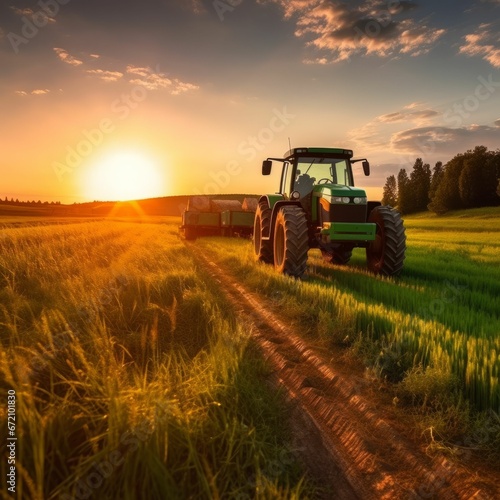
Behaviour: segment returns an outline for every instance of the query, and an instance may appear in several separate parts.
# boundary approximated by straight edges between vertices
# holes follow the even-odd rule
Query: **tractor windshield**
[[[304,196],[310,192],[314,186],[321,184],[339,184],[349,186],[354,186],[353,182],[351,169],[349,161],[345,159],[339,159],[315,157],[299,157],[297,161],[297,165],[294,189]]]

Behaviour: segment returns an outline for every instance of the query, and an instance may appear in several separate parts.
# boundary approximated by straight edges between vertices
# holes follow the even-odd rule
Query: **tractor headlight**
[[[338,197],[332,197],[332,203],[337,204],[347,204],[351,201],[349,197],[340,197],[336,196]]]
[[[365,197],[355,197],[353,201],[354,201],[355,204],[366,204],[367,202],[367,198]]]

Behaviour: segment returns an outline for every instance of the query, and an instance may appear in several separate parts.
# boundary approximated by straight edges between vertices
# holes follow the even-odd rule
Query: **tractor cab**
[[[355,188],[352,167],[352,162],[363,161],[365,175],[369,175],[369,163],[365,160],[352,160],[353,151],[335,148],[296,148],[286,152],[283,159],[272,158],[263,162],[263,174],[270,170],[268,165],[274,160],[283,162],[282,172],[279,192],[285,199],[299,201],[311,221],[321,224],[335,221],[342,222],[365,222],[367,215],[367,200],[366,193],[363,189]]]

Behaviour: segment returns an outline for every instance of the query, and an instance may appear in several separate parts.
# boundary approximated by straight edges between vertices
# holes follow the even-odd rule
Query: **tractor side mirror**
[[[272,168],[272,161],[270,160],[264,160],[262,164],[262,175],[270,175]]]
[[[369,162],[365,160],[365,161],[362,162],[362,165],[365,176],[369,176],[370,174],[370,166]]]

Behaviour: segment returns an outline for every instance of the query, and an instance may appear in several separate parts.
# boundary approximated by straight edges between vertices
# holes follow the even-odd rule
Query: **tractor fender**
[[[258,203],[264,202],[272,209],[277,202],[285,200],[284,195],[280,194],[270,194],[268,195],[264,195],[259,198]]]
[[[274,241],[275,222],[278,213],[281,208],[285,206],[297,206],[302,208],[300,201],[288,200],[283,199],[280,201],[276,201],[273,206],[272,210],[271,221],[271,226],[270,237],[271,241]]]
[[[367,206],[367,219],[366,219],[367,221],[373,209],[377,207],[382,205],[381,202],[377,201],[368,201]]]

